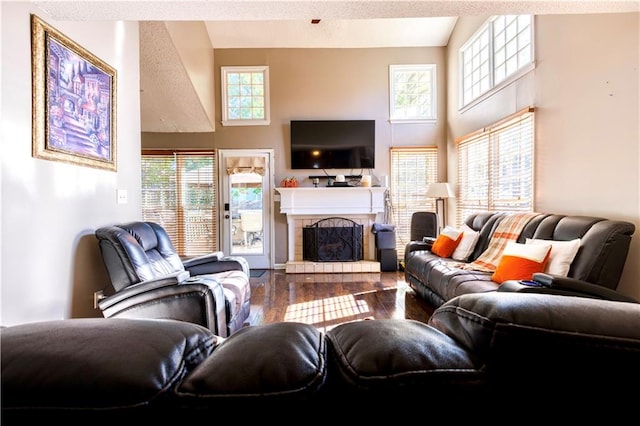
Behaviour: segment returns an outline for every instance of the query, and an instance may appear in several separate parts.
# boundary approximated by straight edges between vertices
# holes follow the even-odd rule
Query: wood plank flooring
[[[312,324],[324,331],[344,322],[368,319],[397,318],[407,318],[426,322],[434,309],[417,296],[405,281],[403,272],[356,273],[352,274],[288,274],[281,270],[267,270],[261,277],[250,277],[252,294],[249,324],[255,325],[287,321],[296,321]]]

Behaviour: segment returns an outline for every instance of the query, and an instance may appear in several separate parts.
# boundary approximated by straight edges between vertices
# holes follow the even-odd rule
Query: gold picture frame
[[[32,75],[32,157],[69,163],[113,171],[117,170],[116,117],[116,97],[117,77],[115,69],[33,14],[31,19]]]

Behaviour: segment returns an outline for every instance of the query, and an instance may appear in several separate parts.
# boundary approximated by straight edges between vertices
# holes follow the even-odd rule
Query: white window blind
[[[457,209],[456,222],[459,226],[468,215],[475,212],[490,211],[521,212],[533,211],[534,108],[527,108],[499,122],[458,139],[458,174],[459,192],[457,200]]]
[[[396,247],[399,259],[404,258],[404,248],[410,238],[410,224],[412,214],[417,211],[435,211],[435,204],[434,199],[426,197],[426,189],[429,184],[437,182],[438,170],[437,166],[438,154],[437,147],[392,147],[390,153],[391,158],[390,195],[390,200],[392,211],[392,218],[396,233]]]
[[[193,256],[209,253],[217,250],[217,225],[215,156],[212,151],[200,152],[185,152],[143,151],[141,160],[142,178],[142,220],[159,223],[166,229],[179,256]]]

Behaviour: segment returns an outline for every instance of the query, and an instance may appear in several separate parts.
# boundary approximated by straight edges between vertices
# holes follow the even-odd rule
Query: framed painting
[[[32,157],[58,161],[115,171],[117,166],[116,157],[116,91],[117,81],[115,69],[37,17],[31,14],[32,71],[32,131],[33,135],[32,148]]]

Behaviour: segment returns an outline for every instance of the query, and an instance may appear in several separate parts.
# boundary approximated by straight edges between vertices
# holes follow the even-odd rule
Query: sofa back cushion
[[[487,249],[492,234],[496,226],[505,215],[504,213],[496,212],[483,212],[479,213],[475,213],[468,216],[465,220],[465,224],[475,231],[479,231],[478,240],[473,251],[466,261],[471,262],[475,260]]]
[[[629,222],[610,220],[598,217],[584,216],[573,216],[549,215],[540,222],[530,238],[561,241],[569,241],[580,238],[580,246],[570,266],[567,276],[609,288],[616,289],[625,264],[632,236],[635,231],[635,226]]]

